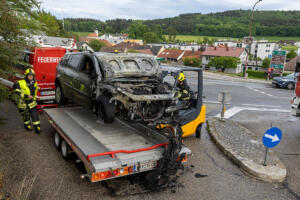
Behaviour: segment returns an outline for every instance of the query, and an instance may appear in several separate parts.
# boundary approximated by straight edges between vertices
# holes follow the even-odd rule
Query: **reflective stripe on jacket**
[[[34,81],[33,88],[29,88],[30,84],[25,81],[27,80],[19,80],[19,81],[15,83],[14,90],[14,92],[18,95],[24,100],[31,100],[27,97],[29,96],[33,96],[33,100],[36,100],[36,98],[38,90],[38,86],[36,81]]]

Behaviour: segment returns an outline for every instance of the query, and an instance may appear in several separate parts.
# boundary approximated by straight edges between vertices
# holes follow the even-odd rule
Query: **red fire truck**
[[[56,67],[60,60],[68,50],[66,48],[56,47],[43,47],[39,48],[37,47],[30,51],[26,51],[24,57],[24,62],[28,62],[28,65],[18,64],[16,67],[16,71],[19,72],[9,76],[8,80],[0,79],[2,83],[11,88],[12,88],[14,82],[19,79],[23,78],[23,74],[26,69],[30,65],[34,70],[36,75],[36,79],[38,84],[39,90],[37,95],[37,99],[39,103],[43,103],[52,101],[54,103],[55,95],[55,77]]]

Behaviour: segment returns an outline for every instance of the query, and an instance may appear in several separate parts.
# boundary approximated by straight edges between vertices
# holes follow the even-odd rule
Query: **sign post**
[[[225,110],[226,109],[225,104],[229,104],[231,100],[231,95],[230,93],[225,91],[226,92],[220,92],[218,95],[218,101],[221,102],[222,106],[221,115],[221,120],[224,120]]]
[[[272,127],[272,123],[271,126],[271,128],[266,131],[263,137],[263,144],[264,144],[266,148],[266,152],[263,165],[266,166],[267,166],[267,159],[268,149],[277,146],[280,142],[282,137],[282,133],[280,129],[276,127]]]
[[[278,71],[278,72],[282,74],[284,70],[284,68],[286,57],[286,51],[280,51],[276,50],[272,52],[271,68],[273,68]]]

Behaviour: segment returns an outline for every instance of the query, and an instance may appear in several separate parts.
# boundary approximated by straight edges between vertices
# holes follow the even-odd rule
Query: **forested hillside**
[[[203,35],[210,36],[233,37],[238,37],[240,38],[248,35],[251,11],[249,10],[233,10],[224,12],[205,14],[196,13],[192,14],[183,14],[176,17],[141,21],[147,26],[149,30],[153,30],[156,24],[160,24],[163,30],[163,34],[168,34],[169,30],[174,28],[177,34],[186,35]],[[253,32],[254,36],[300,36],[300,11],[256,11],[254,22],[255,24]],[[128,32],[129,27],[135,20],[118,19],[105,21],[105,22],[99,20],[89,19],[65,19],[65,26],[67,31],[86,32],[93,32],[97,27],[101,33],[117,33]]]

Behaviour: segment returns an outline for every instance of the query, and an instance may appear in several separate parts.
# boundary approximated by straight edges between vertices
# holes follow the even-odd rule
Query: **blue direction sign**
[[[282,133],[280,129],[276,127],[271,127],[273,128],[268,129],[264,135],[263,138],[263,143],[267,148],[271,148],[274,147],[280,143],[282,137]]]

